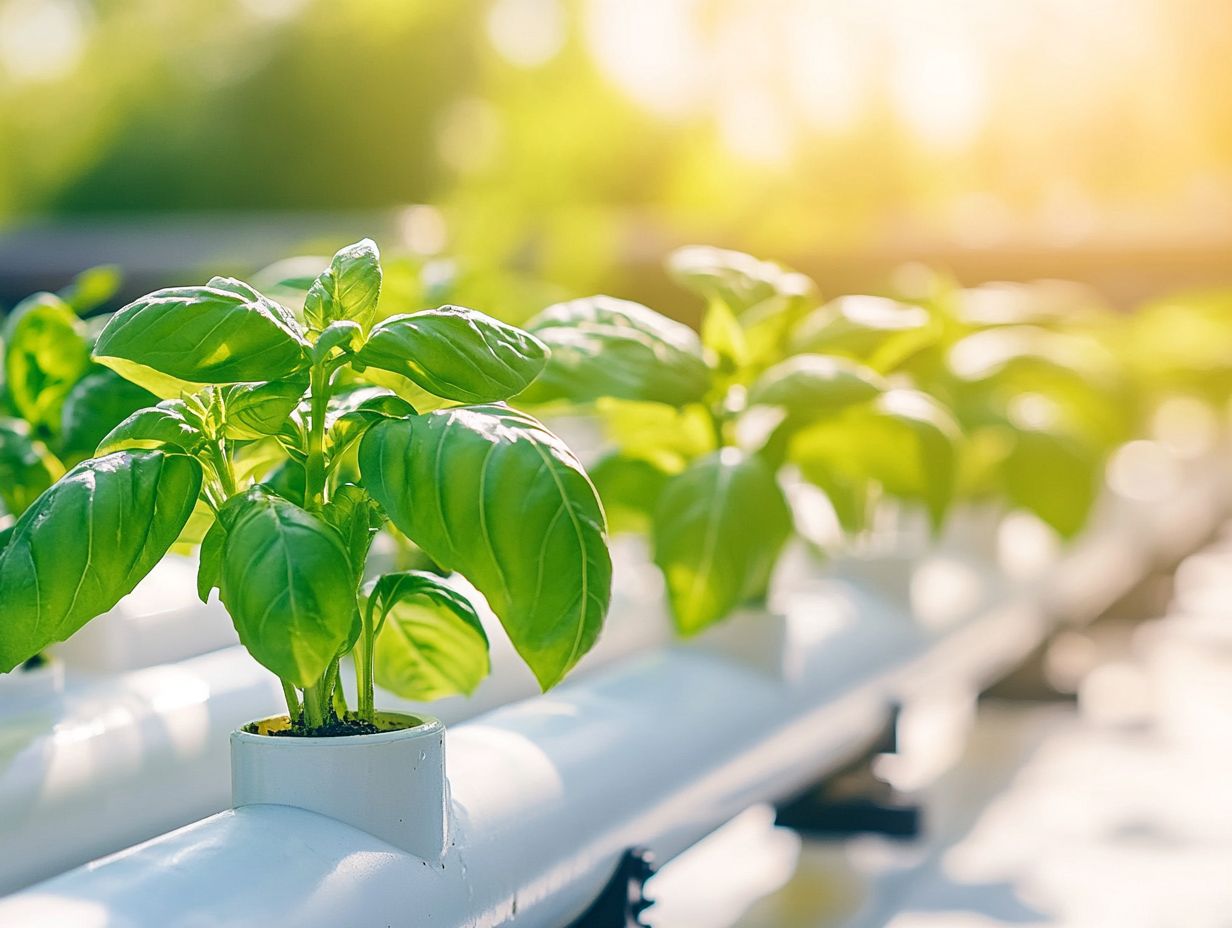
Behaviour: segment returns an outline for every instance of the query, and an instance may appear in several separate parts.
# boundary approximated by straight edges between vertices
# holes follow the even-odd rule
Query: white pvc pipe
[[[560,926],[585,908],[626,846],[647,843],[663,858],[677,853],[722,820],[767,794],[788,794],[856,749],[885,716],[884,666],[918,651],[917,636],[893,618],[863,612],[844,595],[801,601],[787,618],[791,645],[801,661],[788,679],[741,666],[734,659],[681,646],[651,653],[585,681],[462,724],[447,734],[447,765],[453,802],[449,852],[440,868],[330,819],[281,807],[249,806],[211,819],[0,902],[0,923],[36,925],[71,919],[73,925],[350,925],[426,924],[448,926],[517,923]]]
[[[977,687],[1032,647],[1045,623],[1029,602],[984,613],[932,634],[838,581],[792,599],[783,616],[745,616],[724,635],[775,636],[786,656],[778,667],[741,660],[738,641],[710,647],[675,646],[639,658],[554,693],[491,713],[448,732],[447,760],[453,804],[449,853],[439,868],[329,819],[289,808],[251,806],[221,815],[0,902],[0,918],[34,926],[71,920],[79,926],[332,925],[430,924],[435,926],[524,925],[560,926],[579,914],[600,889],[624,848],[644,844],[666,860],[754,802],[788,796],[859,749],[884,718],[888,702],[913,678],[950,675]]]
[[[623,848],[643,843],[667,858],[751,803],[789,794],[857,749],[880,720],[888,698],[909,698],[936,680],[979,688],[1028,652],[1046,633],[1044,602],[1070,605],[1110,601],[1137,578],[1104,568],[1120,562],[1146,567],[1141,541],[1117,516],[1079,542],[1076,555],[1019,587],[984,578],[981,597],[932,632],[838,579],[794,599],[783,618],[751,616],[718,632],[707,645],[664,649],[449,731],[448,766],[453,797],[452,848],[439,869],[351,828],[307,812],[259,805],[220,815],[0,902],[0,923],[102,925],[386,924],[413,919],[436,925],[560,924],[577,914],[599,889]],[[760,652],[768,630],[781,648],[776,660]]]
[[[284,705],[277,680],[250,660],[236,660],[237,654],[223,650],[176,664],[150,668],[108,679],[84,679],[69,675],[61,697],[5,715],[0,723],[0,892],[9,891],[217,810],[223,785],[229,781],[228,736],[263,706],[267,715]]]
[[[254,662],[242,647],[232,647],[181,662],[117,675],[99,675],[70,671],[61,697],[49,688],[40,695],[6,698],[0,689],[0,895],[227,808],[230,802],[228,736],[242,724],[286,709],[277,679]],[[582,677],[624,657],[670,639],[670,626],[652,568],[638,557],[637,541],[617,544],[619,589],[613,600],[613,618],[600,641],[575,672]],[[380,708],[431,714],[451,724],[540,692],[537,684],[492,616],[484,615],[492,643],[493,671],[471,698],[455,697],[428,704],[411,702],[383,692],[377,696]],[[353,677],[347,672],[343,677],[354,705]]]

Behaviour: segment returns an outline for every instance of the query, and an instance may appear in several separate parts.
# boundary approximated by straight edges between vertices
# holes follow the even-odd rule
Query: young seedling
[[[925,503],[937,522],[943,517],[953,490],[956,427],[944,409],[927,395],[890,383],[875,370],[840,354],[839,347],[852,335],[895,357],[910,355],[927,324],[927,314],[886,300],[864,316],[825,311],[817,321],[812,283],[802,275],[739,253],[696,247],[676,252],[669,266],[675,277],[707,300],[700,334],[639,304],[601,296],[552,306],[528,323],[529,330],[552,348],[546,372],[519,398],[518,402],[593,404],[604,418],[617,449],[592,471],[615,525],[648,529],[656,562],[663,571],[677,631],[688,636],[705,629],[742,604],[764,599],[778,557],[793,528],[792,514],[776,475],[791,464],[826,491],[839,514],[860,512],[871,490]],[[816,347],[796,347],[804,333]]]
[[[453,585],[432,574],[410,571],[364,580],[372,536],[387,519],[444,569],[461,574],[481,592],[544,689],[557,683],[595,642],[609,601],[611,571],[604,514],[591,482],[567,447],[532,417],[502,404],[529,385],[545,366],[548,349],[532,335],[471,310],[450,306],[373,321],[382,280],[377,248],[366,240],[341,250],[309,287],[300,318],[241,281],[216,277],[203,286],[159,290],[123,308],[107,323],[94,350],[97,361],[167,398],[130,416],[101,441],[96,456],[74,467],[39,497],[20,520],[0,558],[0,599],[6,607],[0,632],[0,668],[6,669],[73,632],[128,593],[179,538],[200,500],[210,523],[200,549],[199,593],[217,588],[246,648],[282,681],[293,731],[300,734],[377,730],[374,681],[408,697],[429,698],[473,690],[488,670],[487,639],[473,604]],[[348,713],[338,681],[343,657],[354,659],[359,706]],[[374,374],[442,407],[423,412],[391,390],[370,386]]]

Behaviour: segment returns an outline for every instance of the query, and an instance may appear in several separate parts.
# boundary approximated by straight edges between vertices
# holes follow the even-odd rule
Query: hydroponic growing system
[[[1222,523],[1232,490],[1226,460],[1227,360],[1167,341],[1178,314],[1224,338],[1223,296],[1198,293],[1118,316],[1082,290],[1055,284],[958,287],[938,277],[914,295],[819,298],[810,279],[772,263],[700,246],[673,254],[669,271],[705,307],[700,333],[642,305],[602,295],[551,306],[520,328],[463,307],[388,306],[375,244],[352,244],[308,279],[261,275],[262,291],[232,278],[153,292],[106,318],[84,318],[108,293],[95,273],[61,295],[36,294],[6,318],[0,464],[6,520],[0,539],[0,885],[0,925],[568,925],[592,907],[635,848],[667,861],[754,803],[785,803],[863,753],[897,710],[942,694],[972,700],[1067,624],[1092,619],[1149,573],[1193,550]]]

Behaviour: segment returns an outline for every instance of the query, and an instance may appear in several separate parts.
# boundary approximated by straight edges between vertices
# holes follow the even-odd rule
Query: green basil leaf
[[[1022,428],[1016,431],[1014,444],[1002,466],[1005,492],[1011,503],[1032,512],[1064,538],[1072,538],[1084,527],[1098,495],[1103,475],[1103,458],[1093,447],[1071,436],[1049,430]]]
[[[109,301],[118,291],[122,281],[122,273],[116,265],[100,265],[83,270],[65,287],[59,291],[59,295],[79,316]]]
[[[886,393],[874,403],[873,427],[862,453],[871,473],[888,493],[903,499],[917,500],[925,505],[936,528],[941,525],[953,499],[957,479],[959,430],[950,413],[933,398],[917,391],[897,389]]]
[[[694,245],[679,248],[669,256],[667,267],[670,275],[681,285],[709,301],[717,299],[738,314],[771,298],[809,295],[814,289],[813,282],[803,275],[770,261],[764,261],[744,253],[707,246]]]
[[[220,513],[226,532],[223,544],[220,595],[235,624],[241,641],[257,661],[287,682],[301,688],[316,684],[351,636],[356,616],[356,581],[342,539],[329,523],[287,500],[256,486],[229,501]]]
[[[603,295],[550,306],[528,323],[528,329],[551,350],[544,373],[520,396],[521,401],[538,403],[562,400],[583,404],[604,397],[682,405],[700,400],[710,387],[710,371],[704,359],[701,343],[695,331],[642,305]]]
[[[302,461],[293,459],[284,461],[273,470],[260,484],[277,495],[301,504],[305,497],[306,489],[306,472]]]
[[[625,455],[650,461],[662,471],[677,474],[691,460],[716,449],[716,431],[708,410],[697,404],[681,407],[674,407],[658,403],[611,400],[600,400],[595,406],[604,427],[605,436]]]
[[[475,311],[451,305],[438,309],[390,317],[375,326],[355,358],[360,364],[405,376],[424,389],[440,397],[467,403],[484,403],[503,400],[522,392],[544,368],[548,350],[535,336]]]
[[[668,482],[661,493],[654,515],[653,535],[654,559],[665,575],[669,600],[677,629],[683,635],[694,635],[725,617],[738,605],[764,595],[780,551],[791,531],[791,514],[773,473],[760,459],[729,448],[698,459]]]
[[[648,460],[631,457],[616,452],[606,456],[590,468],[588,472],[604,505],[611,534],[623,532],[644,533],[649,530],[651,518],[662,490],[670,478],[669,474]]]
[[[172,288],[156,291],[122,308],[108,321],[95,346],[95,359],[162,397],[173,398],[206,384],[226,384],[289,378],[308,367],[311,349],[290,312],[238,281],[215,278],[212,286]]]
[[[289,380],[236,384],[225,388],[221,391],[224,413],[223,420],[224,434],[228,439],[253,440],[278,433],[290,415],[300,404],[309,388],[307,378],[296,378]]]
[[[959,430],[949,413],[932,398],[916,391],[893,388],[866,407],[853,407],[841,416],[825,420],[794,435],[788,457],[800,467],[803,476],[828,493],[846,528],[858,527],[871,483],[880,486],[883,492],[896,498],[924,503],[935,526],[940,526],[952,501],[957,480]],[[844,519],[845,507],[853,520]]]
[[[192,556],[202,543],[207,532],[217,522],[214,510],[205,498],[201,497],[198,501],[185,525],[178,536],[170,551],[181,556]]]
[[[382,575],[366,589],[368,601],[379,624],[374,657],[374,679],[378,685],[402,698],[428,701],[458,694],[471,695],[490,670],[488,639],[477,614],[466,598],[431,574],[415,571]]]
[[[892,371],[913,355],[937,342],[943,334],[943,326],[923,307],[903,303],[884,297],[864,295],[848,295],[837,298],[813,311],[800,322],[792,339],[792,353],[845,354],[857,358],[879,371]]]
[[[339,349],[342,353],[349,354],[357,350],[362,346],[364,339],[363,330],[359,324],[351,320],[339,320],[332,323],[320,334],[314,346],[314,356],[321,360],[327,360],[335,349]]]
[[[417,411],[412,405],[392,392],[381,388],[361,388],[350,393],[344,401],[332,407],[328,419],[325,445],[327,455],[331,460],[356,444],[373,424],[387,418],[404,418],[416,415]]]
[[[89,349],[84,325],[69,305],[53,294],[41,293],[28,298],[15,308],[4,326],[4,380],[8,398],[17,413],[34,426],[55,434],[60,430],[62,405],[75,384],[89,369]]]
[[[165,400],[154,406],[138,410],[122,421],[100,441],[97,451],[99,456],[126,449],[149,449],[168,448],[193,454],[205,440],[205,436],[186,414],[183,402],[178,400]]]
[[[54,642],[66,639],[92,618],[106,612],[133,589],[174,543],[197,502],[202,476],[200,465],[192,458],[155,451],[121,452],[82,462],[44,493],[20,518],[10,542],[0,554],[0,602],[4,602],[4,622],[0,637],[0,672],[6,672]]]
[[[121,422],[137,410],[157,404],[158,398],[143,388],[128,381],[113,371],[102,367],[97,367],[78,382],[67,395],[62,410],[62,425],[58,446],[65,457],[70,459],[93,455],[100,442]]]
[[[871,401],[886,390],[885,382],[875,371],[847,359],[815,355],[800,355],[779,363],[766,370],[750,389],[748,400],[750,405],[777,406],[796,416],[809,418],[832,414],[848,407]]]
[[[459,571],[483,593],[517,649],[545,689],[557,683],[596,641],[610,599],[611,561],[606,546],[603,510],[591,483],[570,450],[531,416],[501,406],[446,409],[407,419],[391,419],[373,425],[360,446],[360,465],[365,485],[393,523],[444,569]]]
[[[304,304],[304,319],[311,328],[321,331],[338,320],[352,320],[366,330],[372,325],[379,299],[382,280],[379,252],[373,240],[364,239],[337,252],[327,269],[321,273],[308,289]]]
[[[749,364],[753,358],[747,337],[736,314],[726,302],[716,299],[710,301],[703,316],[701,328],[701,338],[704,349],[715,359],[715,369],[726,378],[730,378]]]
[[[198,558],[197,593],[202,603],[208,603],[210,593],[221,584],[223,549],[226,536],[226,531],[221,521],[215,518],[201,541]]]
[[[362,576],[368,553],[375,535],[383,521],[379,506],[361,487],[348,483],[338,487],[321,513],[322,517],[336,529],[348,551],[353,572],[356,577]]]
[[[0,502],[7,514],[19,516],[64,473],[61,464],[42,443],[30,437],[28,425],[24,421],[0,419]]]

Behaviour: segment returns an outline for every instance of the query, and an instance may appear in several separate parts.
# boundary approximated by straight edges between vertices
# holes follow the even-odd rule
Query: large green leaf
[[[21,420],[0,419],[0,501],[4,512],[18,517],[64,472],[61,464],[46,448],[43,444],[30,436],[28,424]]]
[[[318,683],[331,661],[351,638],[355,624],[357,583],[345,545],[336,530],[320,517],[258,486],[229,501],[220,514],[226,533],[221,553],[220,596],[235,624],[241,641],[256,660],[287,682],[301,688]]]
[[[1016,431],[1013,445],[1002,466],[1005,492],[1011,503],[1032,512],[1065,538],[1073,537],[1083,528],[1097,497],[1101,483],[1103,459],[1101,455],[1087,444],[1067,435],[1047,430],[1026,428]]]
[[[63,455],[70,460],[92,455],[99,444],[112,429],[137,410],[157,404],[158,398],[140,386],[128,381],[115,372],[104,367],[98,367],[77,382],[67,396],[62,409],[62,427],[58,447]]]
[[[545,402],[560,399],[582,404],[604,397],[681,405],[702,399],[710,386],[710,375],[697,334],[691,329],[639,304],[603,295],[551,306],[529,322],[527,327],[552,350],[544,372],[520,398],[527,402]]]
[[[365,330],[370,327],[374,319],[381,289],[382,277],[379,252],[374,242],[368,238],[341,249],[333,258],[328,268],[319,275],[309,288],[304,301],[304,319],[314,330],[323,330],[333,322],[347,320],[356,322]]]
[[[374,677],[378,685],[405,699],[432,700],[459,694],[471,695],[489,671],[488,640],[478,616],[467,599],[433,575],[416,570],[381,576],[367,588],[368,605],[379,628],[375,646]]]
[[[644,533],[649,529],[651,516],[657,504],[658,498],[670,475],[648,460],[629,456],[618,452],[607,455],[589,468],[589,474],[603,503],[608,518],[609,530],[613,534],[623,532]]]
[[[777,364],[766,370],[749,390],[749,405],[766,405],[780,407],[795,416],[809,418],[832,414],[848,407],[870,401],[886,390],[885,382],[876,372],[850,360],[816,355],[800,355]]]
[[[52,643],[68,638],[90,619],[109,610],[143,578],[173,544],[196,504],[202,477],[200,465],[192,458],[155,451],[125,451],[82,462],[42,495],[19,520],[11,540],[0,555],[0,601],[5,605],[0,620],[0,673],[8,671]]]
[[[653,540],[655,561],[663,571],[676,627],[683,635],[693,635],[720,620],[741,603],[764,595],[781,549],[791,531],[791,514],[772,471],[758,457],[745,455],[734,449],[725,449],[694,461],[686,470],[671,479],[663,489],[654,514]]]
[[[109,320],[95,345],[95,358],[125,377],[168,399],[204,384],[228,384],[289,378],[309,366],[309,346],[292,314],[239,281],[216,278],[207,286],[173,288],[156,291],[124,307]]]
[[[606,547],[604,515],[593,486],[568,448],[530,415],[500,406],[447,409],[411,418],[378,422],[368,431],[359,450],[363,482],[394,524],[442,567],[462,573],[483,593],[516,647],[545,689],[557,683],[597,639],[610,597],[611,561]]]
[[[78,273],[70,283],[59,291],[59,295],[78,315],[82,315],[109,301],[117,293],[122,282],[122,273],[116,265],[97,265]]]
[[[793,437],[788,456],[799,465],[805,477],[827,491],[839,495],[833,501],[841,516],[845,505],[863,497],[864,489],[871,481],[892,497],[924,504],[936,526],[941,523],[954,496],[958,465],[957,444],[960,438],[956,422],[936,400],[915,390],[893,389],[865,407],[853,407],[841,416],[811,426]]]
[[[451,305],[437,309],[391,317],[376,325],[356,357],[358,363],[405,376],[424,389],[440,397],[468,403],[482,403],[503,400],[522,392],[543,369],[548,350],[535,336],[475,311]]]
[[[89,369],[89,349],[83,324],[69,305],[53,294],[41,293],[28,298],[15,308],[4,326],[4,382],[9,401],[17,412],[34,426],[54,434],[59,432],[63,404],[73,387]]]

